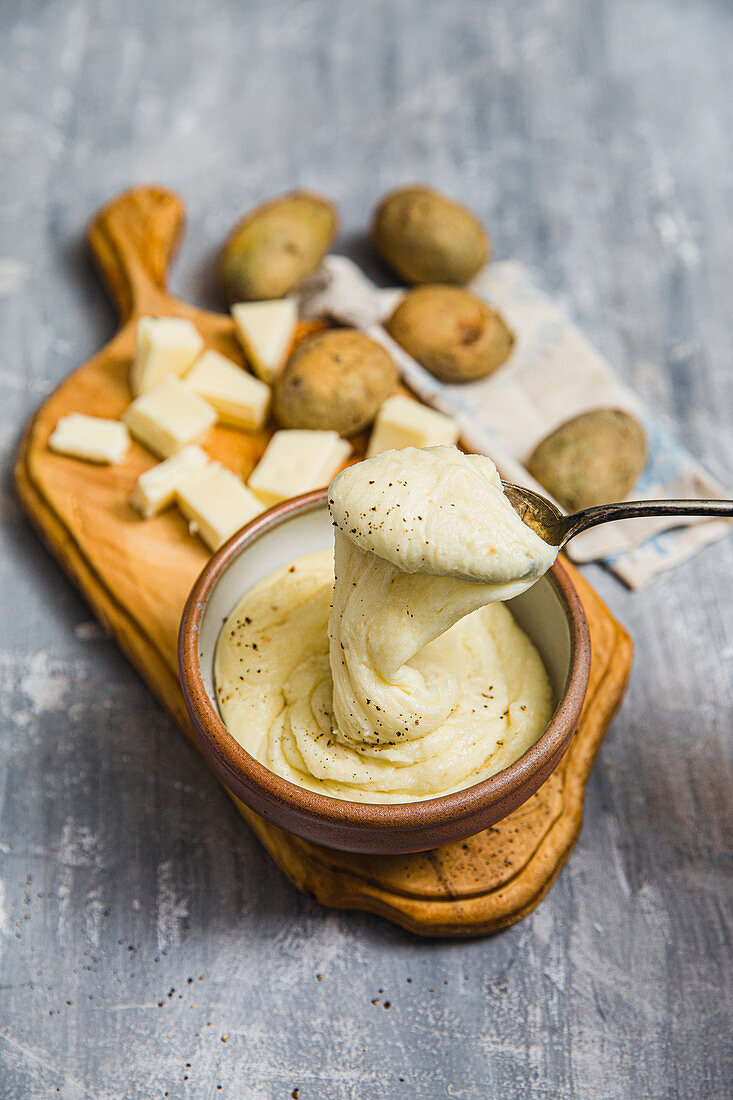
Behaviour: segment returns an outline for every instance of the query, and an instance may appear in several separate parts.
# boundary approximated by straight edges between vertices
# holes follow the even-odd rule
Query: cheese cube
[[[367,457],[388,449],[400,449],[409,446],[419,448],[431,446],[456,444],[459,433],[458,425],[451,418],[404,395],[395,395],[386,399],[378,411],[367,449]]]
[[[269,506],[282,500],[328,485],[332,478],[351,453],[351,446],[334,431],[304,430],[281,430],[274,433],[264,454],[248,480],[249,487]]]
[[[135,438],[160,458],[166,458],[180,450],[186,444],[200,441],[217,419],[216,411],[179,379],[168,374],[152,388],[134,400],[122,414],[122,418]]]
[[[60,418],[48,441],[49,448],[57,453],[81,459],[96,464],[116,465],[122,462],[126,456],[130,441],[127,427],[118,420],[108,419],[75,413]]]
[[[173,503],[176,489],[181,481],[193,470],[205,467],[209,461],[207,454],[197,445],[186,445],[182,450],[147,470],[139,476],[135,487],[130,497],[130,504],[145,518],[156,515]]]
[[[272,391],[266,384],[248,373],[231,360],[210,349],[198,358],[185,376],[185,382],[217,410],[221,422],[245,429],[259,430],[267,420]]]
[[[238,529],[266,509],[254,494],[249,491],[238,477],[219,463],[211,462],[203,469],[188,474],[179,484],[176,490],[176,501],[183,515],[189,520],[192,533],[198,533],[211,550],[216,550]]]
[[[168,373],[181,377],[201,352],[204,342],[190,319],[146,316],[140,319],[137,326],[137,338],[136,351],[130,373],[130,387],[135,397],[148,390]]]
[[[231,308],[238,336],[248,359],[259,378],[271,385],[281,372],[287,358],[297,323],[297,307],[295,301],[286,299],[234,304]]]

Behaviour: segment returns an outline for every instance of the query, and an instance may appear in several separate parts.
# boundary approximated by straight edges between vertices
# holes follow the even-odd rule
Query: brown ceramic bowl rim
[[[228,787],[240,798],[246,790],[257,790],[260,801],[278,804],[297,816],[338,828],[405,832],[434,828],[477,813],[517,791],[538,772],[560,758],[568,740],[568,727],[575,730],[588,684],[590,660],[589,632],[582,603],[564,567],[557,561],[547,575],[566,608],[570,637],[570,669],[564,692],[550,722],[538,740],[514,764],[487,779],[457,792],[416,802],[387,804],[349,801],[315,793],[280,776],[255,759],[234,739],[208,695],[201,674],[198,632],[208,597],[229,565],[251,543],[292,516],[321,508],[327,504],[327,489],[316,490],[277,504],[244,526],[209,559],[190,592],[181,621],[178,650],[181,686],[199,744]]]

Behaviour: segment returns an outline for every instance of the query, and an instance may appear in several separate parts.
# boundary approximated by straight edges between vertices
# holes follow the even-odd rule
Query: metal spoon
[[[668,515],[733,517],[733,500],[714,499],[627,501],[607,504],[589,508],[567,515],[545,497],[531,490],[506,482],[502,482],[505,494],[523,521],[545,541],[553,546],[562,547],[574,536],[598,524],[627,518]]]

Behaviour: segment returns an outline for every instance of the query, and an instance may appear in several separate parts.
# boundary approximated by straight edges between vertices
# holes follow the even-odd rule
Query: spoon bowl
[[[505,494],[523,522],[550,545],[561,548],[574,536],[598,524],[629,518],[668,515],[678,515],[684,517],[733,517],[733,501],[720,499],[664,500],[630,501],[611,503],[589,508],[567,515],[556,505],[543,495],[527,488],[501,481]]]

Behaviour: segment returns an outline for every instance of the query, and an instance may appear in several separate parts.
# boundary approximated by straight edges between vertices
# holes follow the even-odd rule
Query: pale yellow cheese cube
[[[190,319],[148,316],[140,319],[137,325],[135,356],[130,371],[130,387],[134,397],[147,391],[167,374],[181,377],[201,352],[204,342]]]
[[[176,501],[182,513],[189,521],[192,532],[198,534],[212,550],[216,550],[238,529],[265,510],[260,500],[228,469],[216,462],[211,462],[203,469],[192,472],[179,483],[175,493]]]
[[[378,412],[367,448],[367,457],[388,449],[401,449],[405,447],[424,447],[455,444],[459,435],[459,428],[453,419],[404,395],[395,395],[385,399]]]
[[[217,410],[221,422],[245,429],[259,430],[267,420],[271,397],[271,390],[266,384],[248,373],[231,360],[215,351],[209,350],[198,358],[185,376],[185,382]]]
[[[179,452],[150,468],[140,475],[130,498],[130,503],[145,519],[159,513],[173,503],[176,490],[179,484],[192,470],[205,468],[209,461],[207,454],[194,443],[182,448]]]
[[[49,448],[54,452],[97,464],[110,465],[120,464],[126,457],[130,441],[127,427],[118,420],[97,417],[84,414],[74,413],[60,418],[48,441]]]
[[[278,376],[286,361],[297,323],[297,307],[294,300],[285,299],[233,304],[231,310],[238,336],[248,359],[259,378],[271,385]]]
[[[178,452],[186,444],[201,441],[217,419],[216,411],[179,379],[171,375],[167,375],[152,388],[135,399],[122,414],[122,418],[135,438],[160,458],[166,458]]]
[[[263,456],[248,480],[249,487],[269,506],[285,499],[328,485],[332,478],[351,453],[351,446],[334,431],[304,430],[281,430],[274,433]]]

